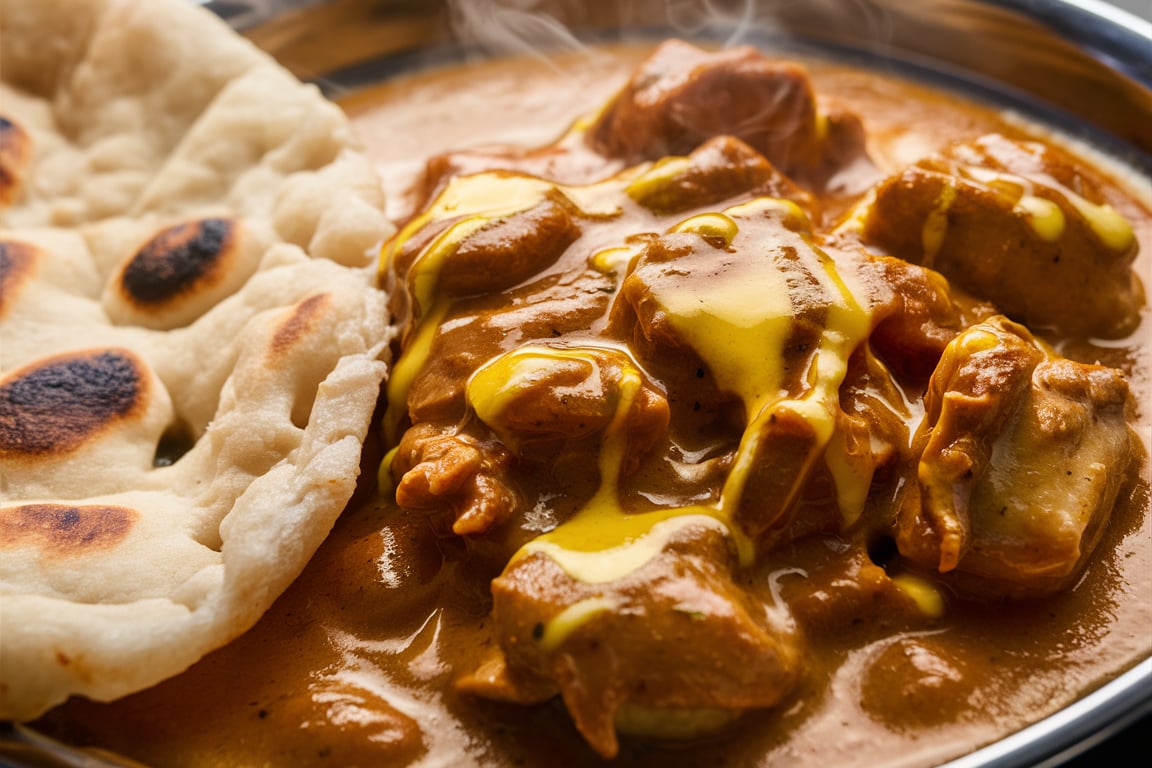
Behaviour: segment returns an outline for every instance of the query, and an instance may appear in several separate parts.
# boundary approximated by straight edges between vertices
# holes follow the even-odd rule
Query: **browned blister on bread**
[[[172,419],[172,405],[166,389],[143,358],[122,346],[71,351],[41,358],[0,378],[0,466],[4,470],[0,485],[6,500],[34,495],[62,499],[76,499],[92,493],[108,492],[138,483],[138,475],[151,469],[157,443]]]
[[[15,546],[31,546],[37,548],[45,560],[70,557],[79,552],[113,547],[126,536],[139,516],[137,511],[119,506],[91,505],[77,506],[49,503],[40,503],[0,508],[0,551]]]

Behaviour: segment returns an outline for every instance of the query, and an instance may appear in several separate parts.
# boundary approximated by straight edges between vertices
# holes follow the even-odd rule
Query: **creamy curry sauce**
[[[254,629],[173,680],[112,704],[70,701],[39,724],[74,743],[95,745],[149,764],[169,766],[312,765],[600,765],[605,759],[576,728],[564,702],[551,690],[541,704],[500,700],[479,671],[497,655],[498,632],[515,633],[494,621],[491,583],[521,546],[581,508],[592,508],[604,473],[619,472],[599,459],[603,445],[546,480],[521,479],[521,494],[535,502],[527,513],[478,537],[453,535],[441,513],[404,511],[375,489],[376,470],[389,446],[373,439],[366,450],[363,488],[302,576]],[[892,538],[870,539],[863,559],[858,539],[818,533],[750,555],[733,573],[738,591],[768,606],[788,605],[802,622],[802,662],[773,705],[755,709],[719,729],[685,740],[620,734],[615,765],[927,766],[963,754],[1051,713],[1116,676],[1152,652],[1152,525],[1149,515],[1147,453],[1125,481],[1095,554],[1074,586],[1051,598],[992,596],[981,601],[919,569],[898,587],[884,586],[861,597],[859,584],[896,562]],[[418,204],[407,188],[429,157],[451,149],[500,142],[541,147],[612,96],[645,53],[631,48],[594,51],[543,64],[536,60],[489,62],[406,77],[346,99],[345,105],[388,179],[397,218],[409,216]],[[1041,130],[989,108],[890,75],[811,60],[807,64],[815,91],[862,118],[873,168],[857,168],[836,193],[824,193],[814,230],[825,233],[870,185],[951,144],[993,133],[1020,140],[1046,136]],[[1096,342],[1079,333],[1046,336],[1064,356],[1123,369],[1137,398],[1137,430],[1148,445],[1149,311],[1144,307],[1135,334]],[[1130,222],[1141,247],[1134,269],[1147,282],[1152,245],[1152,215],[1133,194],[1144,181],[1112,175],[1103,185],[1104,200]],[[560,644],[599,608],[584,601],[585,616],[567,615],[570,626],[533,627]],[[501,381],[471,396],[476,411],[501,408],[500,386],[516,374],[496,371]],[[644,506],[723,508],[714,497],[662,499],[650,493]],[[394,442],[404,417],[381,407],[382,430]],[[699,220],[684,229],[722,237],[724,221]],[[666,228],[693,216],[685,212],[663,221]],[[594,195],[570,191],[587,209]],[[677,416],[672,428],[684,433],[692,426]],[[910,407],[907,424],[923,418],[918,407]],[[692,486],[681,479],[670,495]],[[964,310],[979,317],[978,300]],[[758,395],[745,393],[745,411]]]

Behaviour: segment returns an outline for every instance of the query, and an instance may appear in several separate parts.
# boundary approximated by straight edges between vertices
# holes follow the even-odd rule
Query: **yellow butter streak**
[[[718,271],[706,281],[672,278],[661,283],[656,298],[662,304],[677,332],[701,354],[720,386],[742,398],[750,419],[718,503],[635,513],[624,512],[617,492],[628,440],[626,421],[644,378],[637,365],[624,368],[613,418],[603,435],[599,458],[600,484],[594,496],[570,520],[523,546],[512,561],[537,551],[550,557],[575,579],[591,584],[619,581],[658,555],[678,531],[689,525],[716,526],[727,532],[743,565],[752,564],[755,544],[733,522],[733,514],[742,497],[766,422],[777,409],[789,408],[811,424],[821,445],[827,445],[835,430],[839,391],[851,352],[865,338],[871,320],[839,273],[830,259],[799,233],[810,229],[805,214],[794,202],[764,198],[718,213],[690,217],[669,231],[697,234],[717,247],[726,248],[737,238],[740,217],[774,215],[781,221],[790,246],[804,249],[809,267],[814,254],[819,268],[814,271],[828,303],[826,327],[810,365],[807,390],[792,397],[782,390],[784,346],[792,326],[793,306],[785,274],[767,255],[744,253],[738,269]],[[450,309],[451,301],[437,296],[440,271],[461,241],[494,219],[528,209],[553,194],[563,194],[593,217],[618,215],[608,183],[568,189],[539,179],[492,172],[454,180],[428,210],[408,224],[380,255],[384,270],[407,241],[432,220],[459,219],[425,248],[412,266],[411,285],[421,315],[409,346],[397,361],[388,388],[389,409],[384,421],[389,442],[395,443],[411,385],[428,358],[438,326]],[[534,348],[477,372],[468,388],[469,403],[483,421],[491,424],[513,396],[548,366],[547,360],[531,360],[544,349]],[[584,621],[614,606],[604,598],[589,598],[559,613],[546,627],[541,642],[555,647]],[[838,462],[830,453],[827,459],[843,503],[860,506],[870,478],[858,477],[847,462]],[[636,254],[635,248],[603,249],[591,262],[596,269],[613,270]],[[671,162],[664,167],[632,172],[633,184],[653,183],[682,167]],[[596,357],[576,347],[548,347],[547,355],[573,357],[597,366]]]
[[[1110,206],[1094,204],[1068,190],[1064,194],[1069,201],[1088,222],[1092,230],[1109,249],[1119,252],[1125,251],[1135,243],[1135,235],[1131,225],[1125,217]]]
[[[625,187],[625,192],[633,199],[639,202],[653,193],[658,192],[677,177],[683,174],[693,166],[690,157],[676,156],[659,160]]]
[[[607,598],[598,596],[579,601],[568,606],[553,618],[547,625],[538,642],[541,649],[547,652],[558,648],[572,632],[597,615],[615,609],[616,604]]]
[[[755,558],[754,543],[732,521],[755,462],[766,423],[779,409],[788,408],[812,425],[822,447],[828,444],[836,428],[840,386],[846,374],[848,356],[866,337],[872,319],[855,297],[861,289],[849,287],[829,257],[805,241],[816,260],[818,280],[828,298],[827,325],[810,366],[808,388],[800,397],[788,398],[781,388],[783,348],[793,320],[793,308],[786,277],[771,258],[745,253],[739,269],[712,273],[704,284],[690,275],[665,274],[654,285],[654,299],[662,306],[675,329],[701,356],[721,386],[742,397],[751,416],[718,503],[633,513],[623,512],[618,495],[618,484],[627,441],[624,421],[643,380],[639,369],[627,370],[613,420],[604,435],[599,461],[601,482],[593,498],[567,522],[523,546],[513,560],[535,553],[547,555],[571,577],[586,584],[601,584],[621,580],[659,555],[678,532],[690,525],[716,526],[727,533],[742,564],[750,565]],[[871,480],[846,462],[827,461],[843,503],[851,504],[844,517],[858,515]],[[694,217],[672,228],[674,232],[695,232],[703,238],[731,243],[738,233],[738,222],[731,212]],[[596,602],[597,611],[562,612],[546,627],[545,637],[566,637],[601,608]],[[790,216],[795,212],[773,201],[734,212],[751,216],[772,209]],[[479,396],[480,408],[499,407],[499,388],[489,384],[493,394]],[[565,348],[549,354],[580,355],[579,349]],[[525,366],[518,375],[531,375],[532,366]]]
[[[962,166],[961,171],[965,177],[982,184],[1013,203],[1014,210],[1026,217],[1030,225],[1039,237],[1053,243],[1062,235],[1066,224],[1065,214],[1057,203],[1035,194],[1037,183],[1025,177],[976,166]],[[1054,179],[1045,177],[1044,183],[1064,199],[1077,211],[1100,241],[1111,250],[1121,252],[1131,247],[1135,240],[1135,235],[1128,220],[1109,205],[1093,203]]]
[[[786,278],[768,258],[748,258],[739,270],[728,270],[710,276],[704,293],[698,274],[666,275],[655,288],[653,297],[667,312],[669,323],[708,365],[720,388],[737,394],[754,414],[763,400],[777,395],[781,386],[782,352],[785,339],[791,328],[793,309]]]
[[[431,222],[456,218],[455,222],[423,249],[409,268],[412,298],[419,312],[413,338],[395,363],[387,387],[387,407],[384,418],[385,440],[393,446],[399,438],[399,427],[406,414],[408,395],[413,382],[429,356],[437,328],[452,304],[438,294],[437,287],[444,264],[465,239],[496,219],[530,209],[544,200],[557,187],[552,183],[533,177],[497,172],[455,178],[434,202],[422,213],[410,222],[382,248],[379,264],[381,274],[390,269],[397,254],[412,237]],[[377,471],[380,478],[390,472],[391,453]]]
[[[938,589],[928,582],[921,578],[907,574],[892,576],[891,581],[897,588],[911,599],[923,615],[929,618],[938,618],[943,615],[945,607],[944,599]]]
[[[556,529],[557,535],[546,534],[525,545],[524,554],[535,552],[546,554],[572,577],[586,584],[602,584],[620,580],[632,573],[660,554],[676,534],[689,524],[717,528],[726,534],[730,533],[727,523],[719,517],[715,508],[706,506],[662,509],[650,512],[629,514],[620,512],[617,506],[605,506],[598,508],[585,507],[577,518]]]
[[[705,213],[690,218],[672,227],[670,231],[676,233],[690,233],[721,242],[725,246],[729,246],[738,232],[738,225],[731,217],[723,213]]]
[[[399,426],[406,415],[408,394],[417,375],[428,358],[438,325],[449,309],[450,303],[445,300],[440,300],[423,316],[414,337],[403,354],[395,362],[386,387],[387,399],[387,406],[384,418],[384,428],[386,444],[394,446],[399,439]]]
[[[1022,212],[1028,217],[1029,223],[1034,232],[1043,240],[1047,242],[1055,242],[1061,237],[1065,229],[1066,223],[1064,213],[1057,204],[1044,198],[1033,195],[1024,195],[1015,203],[1014,210]]]

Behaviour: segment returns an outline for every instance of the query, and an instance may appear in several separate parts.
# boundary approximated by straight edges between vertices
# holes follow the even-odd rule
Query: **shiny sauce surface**
[[[575,465],[521,489],[535,503],[530,512],[480,542],[446,534],[442,519],[405,510],[376,488],[377,467],[399,437],[382,399],[380,432],[366,445],[362,488],[302,576],[251,631],[170,681],[112,704],[73,701],[45,717],[47,731],[156,766],[367,765],[597,766],[606,763],[578,732],[560,699],[529,705],[473,695],[459,683],[491,660],[497,645],[490,586],[516,552],[578,510],[594,507],[604,466]],[[739,572],[740,587],[768,605],[783,599],[805,615],[804,662],[798,681],[775,706],[744,714],[736,723],[687,741],[622,735],[614,765],[719,766],[929,766],[972,751],[1060,709],[1152,654],[1152,521],[1149,514],[1150,312],[1145,305],[1135,333],[1105,342],[1074,334],[1048,334],[1043,340],[1071,360],[1120,368],[1136,397],[1135,427],[1145,452],[1124,482],[1095,554],[1072,588],[1049,598],[960,599],[942,586],[904,592],[913,603],[940,601],[917,612],[884,600],[840,599],[886,559],[883,540],[865,558],[845,556],[835,536],[800,537],[747,562]],[[344,103],[388,183],[395,219],[409,222],[421,204],[418,181],[427,159],[449,150],[494,144],[543,147],[611,97],[646,51],[624,48],[597,50],[544,65],[535,60],[495,61],[413,75],[349,97]],[[993,133],[1022,140],[1050,138],[1041,129],[989,107],[891,75],[820,61],[805,61],[815,90],[862,117],[873,167],[820,200],[816,231],[828,232],[870,185],[951,144]],[[1152,212],[1138,202],[1142,181],[1101,160],[1106,202],[1128,220],[1141,247],[1134,269],[1147,284],[1152,246]],[[560,292],[550,306],[591,318],[574,326],[600,328],[611,288],[592,281],[583,291]],[[719,357],[709,368],[738,392],[729,407],[754,413],[765,390],[786,386],[737,370],[725,374]],[[719,508],[714,499],[689,498],[690,481],[669,481],[668,499],[646,497],[641,508]],[[499,394],[491,390],[474,396],[475,411],[500,408]],[[628,222],[605,226],[605,242],[622,239]],[[688,435],[692,425],[673,421],[672,429]],[[658,470],[642,470],[632,489]],[[912,426],[922,415],[913,407],[906,418]],[[458,320],[468,313],[458,307],[446,311]],[[691,216],[671,216],[668,227]]]

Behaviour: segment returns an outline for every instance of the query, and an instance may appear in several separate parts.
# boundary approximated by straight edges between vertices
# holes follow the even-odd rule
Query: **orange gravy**
[[[469,698],[453,689],[459,675],[472,669],[493,641],[488,584],[504,564],[469,555],[457,541],[437,539],[423,519],[407,517],[370,487],[382,448],[370,443],[365,458],[364,486],[301,577],[252,630],[173,680],[111,704],[73,701],[48,715],[40,725],[72,742],[106,749],[157,766],[364,765],[595,766],[603,763],[580,738],[561,704],[522,706]],[[986,745],[1065,706],[1152,655],[1152,536],[1147,455],[1139,476],[1123,494],[1095,558],[1074,590],[1057,598],[977,605],[954,600],[932,628],[911,630],[864,617],[837,632],[807,638],[811,659],[802,684],[781,706],[745,717],[737,726],[704,742],[672,745],[625,738],[616,766],[930,766]],[[490,62],[412,75],[348,97],[344,103],[389,185],[396,217],[406,214],[404,189],[429,156],[451,148],[499,143],[542,146],[556,138],[573,120],[607,100],[643,53],[630,48],[599,50],[546,63],[535,60]],[[887,174],[946,144],[995,131],[1018,137],[1045,135],[1025,122],[957,96],[881,73],[816,61],[808,62],[815,90],[862,116],[869,135],[869,152]],[[1118,342],[1064,344],[1060,351],[1070,358],[1117,366],[1127,372],[1139,406],[1138,428],[1147,445],[1150,431],[1152,315],[1146,306],[1137,336]],[[1147,286],[1152,258],[1152,212],[1138,204],[1127,180],[1116,178],[1108,201],[1132,223],[1142,248],[1136,268]],[[787,579],[791,569],[813,569],[822,554],[798,545],[749,575],[754,580]],[[949,667],[926,671],[916,649],[927,647]]]

